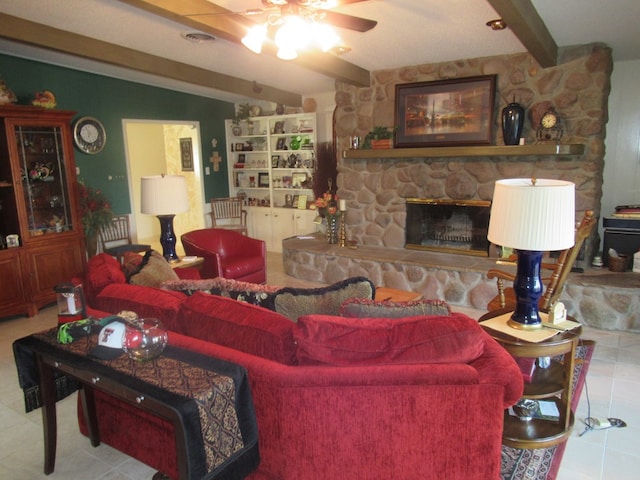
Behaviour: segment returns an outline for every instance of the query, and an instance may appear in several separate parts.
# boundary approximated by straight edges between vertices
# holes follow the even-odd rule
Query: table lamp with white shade
[[[496,181],[492,204],[488,235],[489,241],[497,245],[515,249],[517,256],[517,270],[513,286],[516,299],[516,308],[508,323],[511,327],[521,329],[537,329],[543,325],[538,310],[538,303],[543,289],[540,275],[541,261],[544,252],[562,250],[573,247],[575,238],[575,184],[559,180],[521,178]]]
[[[188,211],[189,207],[188,200],[186,180],[184,176],[161,174],[163,175],[141,177],[141,213],[146,214],[156,215],[160,221],[161,229],[160,242],[163,248],[163,256],[170,262],[178,262],[179,258],[175,251],[176,238],[173,228],[173,220],[176,214]]]

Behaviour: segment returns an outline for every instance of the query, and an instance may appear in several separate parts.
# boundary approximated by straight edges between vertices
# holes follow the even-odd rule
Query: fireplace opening
[[[487,201],[476,201],[446,200],[407,198],[406,203],[406,235],[405,248],[436,251],[481,256],[489,256],[489,242],[487,238],[491,203]]]

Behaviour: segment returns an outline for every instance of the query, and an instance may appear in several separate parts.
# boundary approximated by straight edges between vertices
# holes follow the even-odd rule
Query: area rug
[[[504,446],[502,447],[501,470],[501,480],[554,480],[557,475],[566,445],[566,441],[558,445],[552,447],[540,449],[521,449]],[[581,341],[576,351],[576,361],[574,369],[573,389],[571,405],[574,412],[578,404],[584,384],[592,354],[595,346],[595,341]]]

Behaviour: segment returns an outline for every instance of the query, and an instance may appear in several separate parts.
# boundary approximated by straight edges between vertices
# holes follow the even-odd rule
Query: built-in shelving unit
[[[562,156],[583,155],[585,148],[583,144],[533,144],[532,145],[504,146],[472,146],[450,147],[432,147],[385,149],[371,149],[343,150],[343,159],[371,159],[382,158],[386,159],[401,158],[466,157],[509,156],[541,156],[545,155]]]

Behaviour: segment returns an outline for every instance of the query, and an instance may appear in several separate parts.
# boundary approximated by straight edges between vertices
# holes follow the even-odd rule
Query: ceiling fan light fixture
[[[261,53],[263,44],[267,36],[267,25],[256,25],[250,28],[245,36],[241,41],[247,48],[255,53],[259,54]]]
[[[336,33],[329,25],[321,23],[313,22],[313,28],[312,33],[314,41],[323,52],[327,52],[330,50],[340,42],[340,37]]]
[[[298,57],[296,50],[295,49],[295,48],[288,46],[284,46],[279,48],[277,53],[277,57],[283,60],[292,60]]]

